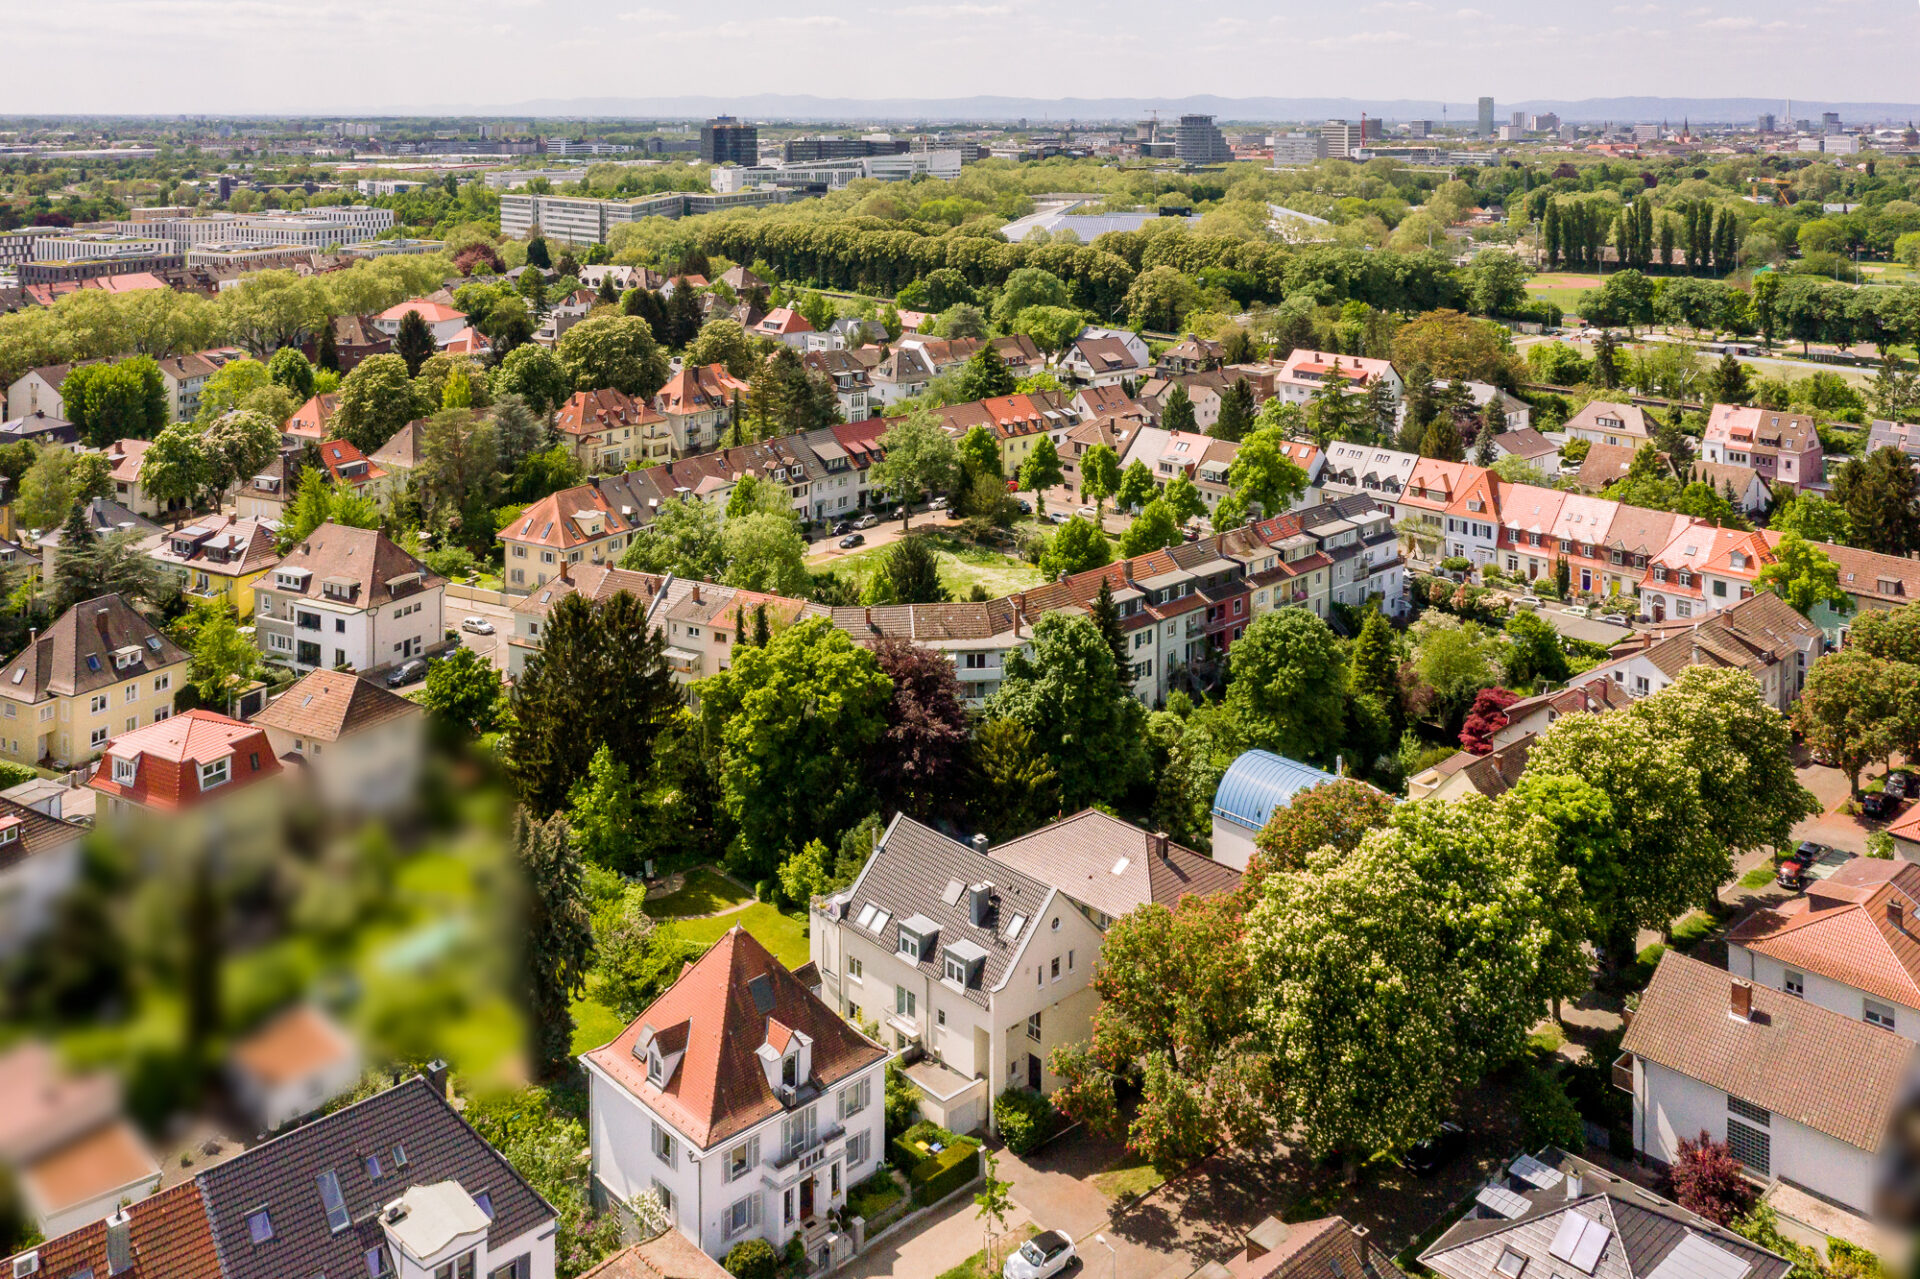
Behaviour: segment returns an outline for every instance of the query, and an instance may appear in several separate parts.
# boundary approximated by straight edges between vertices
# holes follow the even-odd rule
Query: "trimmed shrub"
[[[1052,1136],[1057,1126],[1057,1112],[1046,1098],[1029,1090],[1010,1088],[996,1099],[994,1111],[998,1130],[1008,1149],[1016,1155],[1025,1155],[1043,1143]]]
[[[733,1246],[728,1252],[722,1263],[724,1269],[736,1279],[775,1279],[781,1258],[765,1239],[747,1239]]]
[[[901,1172],[909,1174],[930,1156],[915,1143],[939,1143],[950,1148],[955,1142],[954,1135],[928,1120],[922,1120],[902,1132],[890,1143],[891,1161]]]
[[[909,1175],[916,1205],[925,1206],[935,1203],[971,1181],[978,1175],[980,1160],[978,1144],[968,1139],[962,1139],[916,1166]]]

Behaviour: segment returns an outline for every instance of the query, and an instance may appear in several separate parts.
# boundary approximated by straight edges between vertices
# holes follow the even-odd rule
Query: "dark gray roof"
[[[32,856],[77,842],[85,832],[83,828],[8,799],[0,798],[0,827],[18,830],[13,838],[0,843],[0,870],[4,870]],[[18,827],[12,824],[18,818]]]
[[[455,1180],[470,1194],[487,1191],[494,1211],[488,1245],[501,1246],[555,1218],[554,1210],[421,1078],[417,1077],[263,1144],[201,1174],[199,1183],[226,1279],[287,1279],[288,1275],[365,1275],[365,1252],[385,1241],[378,1211],[412,1186]],[[330,1231],[316,1178],[329,1168],[335,1172],[352,1223],[337,1233]],[[274,1237],[259,1245],[251,1242],[247,1216],[263,1207],[269,1212]],[[377,1182],[370,1176],[365,1158],[378,1154],[383,1171]],[[406,1166],[395,1168],[394,1147],[403,1147]]]
[[[938,943],[918,966],[936,981],[943,977],[942,949],[954,941],[972,941],[985,952],[985,964],[979,987],[968,986],[964,997],[983,1007],[1034,929],[1045,924],[1038,918],[1054,890],[1033,877],[993,860],[903,815],[896,815],[881,844],[851,888],[834,898],[843,926],[869,936],[885,951],[897,953],[899,922],[920,914],[939,925]],[[993,885],[992,903],[983,927],[971,923],[969,886],[985,881]],[[869,902],[891,914],[878,933],[860,927],[860,916]],[[963,887],[951,903],[944,899],[950,882]],[[1017,916],[1024,919],[1017,936],[1010,938],[1008,930]],[[1053,902],[1057,909],[1073,909],[1060,897]]]
[[[1495,1265],[1508,1247],[1529,1259],[1521,1279],[1545,1279],[1549,1275],[1578,1275],[1574,1266],[1552,1255],[1551,1247],[1568,1211],[1597,1223],[1609,1233],[1590,1273],[1594,1279],[1645,1279],[1691,1235],[1748,1265],[1744,1279],[1783,1279],[1791,1267],[1787,1261],[1637,1185],[1564,1151],[1550,1148],[1531,1157],[1551,1175],[1550,1184],[1540,1185],[1515,1177],[1511,1161],[1494,1185],[1517,1196],[1526,1209],[1511,1219],[1480,1208],[1454,1224],[1420,1255],[1420,1261],[1445,1279],[1498,1279]],[[1580,1177],[1579,1195],[1569,1198],[1569,1178]]]

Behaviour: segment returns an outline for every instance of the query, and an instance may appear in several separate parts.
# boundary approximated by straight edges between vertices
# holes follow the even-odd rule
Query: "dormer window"
[[[116,757],[114,761],[113,779],[117,784],[126,785],[134,784],[137,772],[137,763],[135,759]]]
[[[648,1082],[656,1087],[663,1087],[666,1081],[664,1062],[657,1049],[650,1049],[648,1056]]]

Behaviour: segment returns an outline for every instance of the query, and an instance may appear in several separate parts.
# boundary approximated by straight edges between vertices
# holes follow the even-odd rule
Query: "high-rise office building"
[[[1774,113],[1760,113],[1757,119],[1756,131],[1763,133],[1775,133],[1776,119]]]
[[[1215,125],[1213,115],[1181,115],[1175,136],[1175,155],[1184,164],[1204,164],[1223,163],[1232,160],[1232,152],[1222,133]]]
[[[1363,145],[1363,126],[1342,120],[1330,120],[1320,128],[1321,135],[1325,142],[1325,155],[1335,158],[1345,158]]]
[[[1494,133],[1494,99],[1490,97],[1481,97],[1478,101],[1478,125],[1477,132],[1480,137],[1491,137]]]
[[[1842,124],[1840,115],[1835,112],[1825,112],[1822,116],[1822,132],[1829,135],[1838,134],[1842,131]]]
[[[757,128],[750,124],[742,124],[732,117],[722,116],[707,121],[702,127],[700,152],[702,161],[707,163],[752,166],[758,163]]]

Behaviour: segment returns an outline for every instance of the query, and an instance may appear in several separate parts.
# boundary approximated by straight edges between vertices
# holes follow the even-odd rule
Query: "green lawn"
[[[1777,872],[1771,863],[1763,863],[1745,873],[1738,882],[1743,889],[1758,889],[1766,887],[1774,881]]]
[[[571,1009],[575,1024],[571,1045],[572,1052],[576,1055],[608,1043],[617,1036],[626,1024],[613,1010],[599,1002],[596,996],[598,980],[590,977],[587,992],[573,1004]]]
[[[703,948],[708,947],[736,924],[742,926],[759,941],[784,965],[791,969],[807,962],[809,955],[806,922],[785,914],[768,903],[756,903],[741,910],[706,918],[681,920],[676,925],[680,933]]]
[[[705,867],[701,867],[689,872],[682,887],[674,893],[648,899],[645,905],[646,913],[656,918],[676,918],[705,915],[727,910],[751,900],[751,895],[723,876]]]
[[[991,599],[1035,587],[1044,581],[1038,568],[1012,555],[961,541],[951,532],[940,527],[923,525],[934,542],[942,582],[953,599],[968,599],[977,584]],[[863,590],[875,573],[881,571],[892,544],[860,550],[838,558],[817,558],[808,562],[815,571],[830,569],[854,582]]]
[[[1127,1152],[1118,1157],[1109,1167],[1093,1176],[1092,1183],[1099,1192],[1111,1198],[1127,1195],[1137,1196],[1147,1193],[1164,1182],[1165,1176],[1143,1157]]]
[[[1690,912],[1672,929],[1670,945],[1677,950],[1687,950],[1708,935],[1716,925],[1714,920],[1703,911],[1695,910]]]

